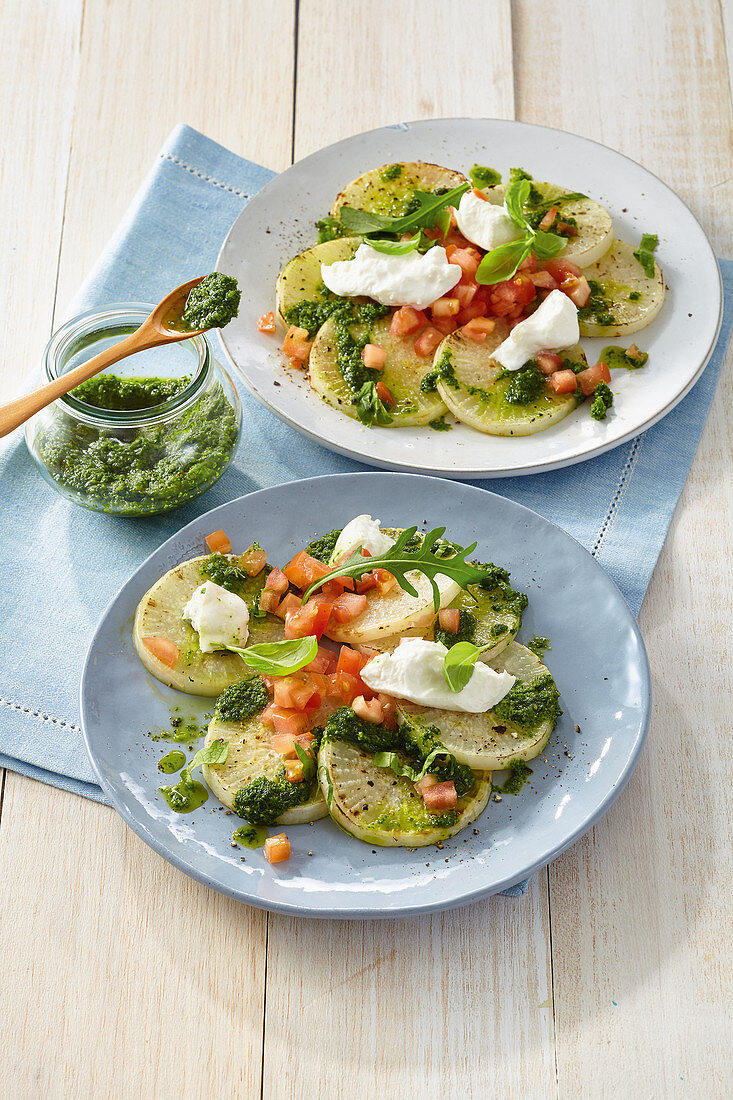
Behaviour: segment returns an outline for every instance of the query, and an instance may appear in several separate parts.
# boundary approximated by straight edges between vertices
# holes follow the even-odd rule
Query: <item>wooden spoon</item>
[[[202,281],[203,276],[182,284],[162,300],[134,333],[86,362],[37,390],[5,405],[0,408],[0,437],[5,436],[55,400],[111,365],[137,352],[200,335],[205,329],[187,330],[173,326],[180,325],[187,298],[191,290]]]

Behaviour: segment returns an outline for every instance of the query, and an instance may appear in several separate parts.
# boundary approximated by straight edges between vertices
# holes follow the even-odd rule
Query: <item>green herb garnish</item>
[[[273,642],[261,643],[245,648],[229,645],[224,647],[240,655],[248,666],[258,672],[268,675],[285,676],[295,672],[302,668],[315,658],[318,648],[318,642],[315,636]]]
[[[459,641],[448,650],[443,662],[444,677],[451,692],[458,693],[469,683],[474,671],[476,660],[482,652],[493,647],[497,642],[492,641],[482,646],[478,647],[467,641]]]
[[[507,188],[505,198],[506,209],[511,219],[523,232],[517,240],[508,242],[486,253],[479,265],[476,275],[477,282],[488,285],[504,281],[512,277],[523,262],[532,252],[540,259],[551,259],[566,247],[567,241],[564,237],[535,228],[531,225],[526,207],[530,201],[533,189],[529,179],[524,175],[522,178],[514,178]]]
[[[359,420],[367,426],[386,426],[393,422],[393,418],[387,407],[380,398],[377,391],[375,381],[365,381],[355,396],[356,409]]]
[[[358,580],[366,573],[382,567],[395,576],[401,588],[416,598],[419,594],[406,576],[409,571],[416,570],[424,574],[430,580],[433,593],[435,612],[440,609],[440,593],[435,578],[438,574],[451,578],[464,589],[470,584],[485,581],[489,575],[488,570],[464,560],[475,548],[476,542],[464,549],[454,545],[454,553],[448,557],[440,557],[434,551],[434,544],[440,541],[445,532],[445,527],[435,529],[426,534],[421,544],[415,549],[405,549],[417,532],[417,528],[413,526],[403,531],[392,546],[381,556],[366,558],[361,556],[360,546],[349,559],[315,582],[308,588],[303,598],[305,602],[318,589],[329,580],[339,577],[349,577]]]
[[[412,202],[415,207],[411,212],[400,217],[392,217],[358,209],[344,205],[339,212],[341,224],[354,234],[365,236],[370,234],[387,232],[399,233],[418,228],[440,228],[445,236],[447,229],[446,214],[449,222],[448,207],[454,205],[469,188],[468,182],[439,195],[417,191],[413,191]]]
[[[177,784],[159,789],[165,796],[172,809],[179,811],[184,811],[191,807],[191,794],[194,783],[191,776],[194,769],[203,765],[220,764],[225,762],[228,755],[229,743],[221,739],[217,739],[207,746],[199,750],[180,773],[179,780]]]
[[[655,271],[654,251],[658,244],[658,236],[654,234],[643,234],[637,250],[636,249],[633,254],[640,264],[645,274],[649,278],[653,278]]]

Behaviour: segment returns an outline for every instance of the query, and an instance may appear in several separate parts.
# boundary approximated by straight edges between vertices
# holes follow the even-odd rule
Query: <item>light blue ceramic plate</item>
[[[512,886],[554,858],[594,824],[622,791],[639,757],[647,731],[651,687],[646,652],[636,622],[618,590],[591,556],[570,536],[530,510],[485,490],[441,479],[408,474],[358,473],[315,478],[244,496],[199,517],[162,545],[133,575],[107,609],[92,641],[81,684],[81,705],[86,744],[101,785],[129,826],[168,861],[203,883],[258,907],[308,916],[367,917],[406,915],[457,906]],[[141,595],[170,567],[203,551],[205,534],[224,527],[236,548],[260,541],[274,562],[286,560],[316,534],[339,526],[363,511],[379,517],[386,526],[445,526],[449,535],[464,546],[477,539],[479,557],[509,567],[514,585],[528,593],[530,601],[519,640],[548,635],[553,645],[546,659],[560,689],[564,713],[546,752],[531,764],[534,775],[519,796],[492,802],[477,822],[439,849],[372,848],[345,835],[330,819],[288,829],[292,853],[289,862],[270,867],[260,851],[231,848],[231,833],[239,822],[212,797],[202,808],[186,816],[171,812],[157,788],[169,780],[157,770],[157,761],[171,743],[151,740],[147,733],[168,725],[173,706],[200,720],[213,703],[172,692],[150,677],[137,658],[131,638],[132,617]]]

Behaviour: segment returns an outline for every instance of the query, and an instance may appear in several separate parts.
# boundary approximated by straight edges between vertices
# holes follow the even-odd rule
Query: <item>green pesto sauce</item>
[[[550,722],[553,728],[562,712],[559,705],[559,693],[551,676],[548,672],[526,683],[517,682],[508,693],[493,709],[495,716],[513,723],[529,734],[546,722]]]
[[[160,425],[106,428],[80,423],[64,413],[38,432],[37,444],[40,455],[52,479],[101,510],[129,516],[152,514],[169,510],[199,495],[218,479],[227,467],[236,446],[238,434],[235,411],[218,383],[176,417]]]
[[[387,830],[406,833],[423,831],[430,828],[448,828],[452,826],[458,821],[460,813],[457,809],[440,814],[431,815],[424,808],[424,802],[415,800],[415,806],[402,804],[399,808],[386,810],[366,826],[377,831]]]
[[[523,760],[512,760],[508,767],[509,774],[502,784],[497,786],[492,784],[492,790],[503,794],[518,795],[531,774],[532,771]]]
[[[541,661],[546,653],[544,652],[551,650],[551,644],[548,638],[540,636],[534,636],[527,644],[527,648],[530,649]]]
[[[78,400],[96,408],[117,411],[127,411],[151,408],[168,400],[184,390],[190,384],[190,377],[171,379],[151,377],[124,378],[119,376],[103,374],[88,380],[70,392]]]
[[[602,382],[595,387],[593,394],[593,398],[590,407],[590,413],[591,417],[597,420],[602,420],[606,418],[607,410],[613,405],[613,395],[610,389],[606,383]]]
[[[306,552],[325,564],[329,562],[333,554],[338,538],[342,532],[338,528],[326,534],[318,537],[308,544],[306,548]]]
[[[247,825],[240,827],[233,832],[232,837],[233,841],[242,846],[252,849],[257,849],[263,847],[265,841],[268,837],[268,833],[267,828],[260,826]]]
[[[439,381],[443,381],[453,388],[458,389],[459,385],[452,362],[452,356],[450,350],[446,348],[442,354],[440,359],[434,369],[427,373],[423,378],[420,385],[421,392],[425,393],[436,392]]]
[[[590,320],[602,326],[608,326],[616,324],[616,319],[612,312],[613,300],[613,289],[612,284],[590,279],[589,282],[591,293],[587,304],[578,311],[579,320]]]
[[[208,799],[208,792],[205,786],[198,781],[180,782],[174,786],[159,787],[160,792],[171,809],[178,813],[189,813],[203,805]]]
[[[182,329],[187,330],[222,328],[237,316],[241,295],[236,279],[218,272],[214,272],[205,277],[199,284],[192,289],[188,296],[182,318]]]
[[[475,562],[477,566],[488,571],[488,576],[477,587],[488,592],[494,597],[495,601],[491,606],[492,610],[498,613],[510,613],[518,616],[520,626],[522,614],[529,602],[526,594],[513,589],[510,582],[510,573],[502,567],[489,563]]]
[[[178,750],[172,750],[158,761],[158,770],[166,774],[172,774],[181,770],[186,761],[186,757],[184,753]]]
[[[434,636],[434,641],[442,643],[449,649],[459,642],[466,642],[475,643],[476,618],[474,613],[467,609],[459,609],[459,630],[455,633],[450,633],[437,626]]]
[[[178,708],[174,708],[170,718],[170,728],[148,733],[153,742],[163,740],[179,743],[191,742],[198,739],[204,735],[206,729],[202,729],[197,718],[193,717],[185,718],[177,713]]]
[[[434,430],[443,432],[452,430],[452,425],[446,422],[445,417],[445,413],[443,415],[429,422],[429,427]]]
[[[402,165],[398,163],[395,163],[384,168],[380,173],[380,177],[385,183],[399,178],[402,173]]]
[[[261,712],[270,702],[270,694],[261,677],[256,674],[226,689],[217,699],[215,710],[215,718],[225,722],[243,722],[254,715]]]
[[[639,351],[637,355],[629,355],[626,349],[620,346],[609,345],[603,349],[599,356],[599,360],[605,362],[610,370],[624,368],[622,369],[634,370],[642,368],[648,360],[648,353]]]
[[[496,381],[508,378],[509,382],[503,396],[507,404],[524,406],[533,403],[544,390],[545,382],[545,376],[534,363],[532,361],[520,370],[513,372],[501,372]]]
[[[323,732],[323,741],[340,741],[353,744],[370,755],[380,751],[393,751],[402,747],[402,740],[398,732],[389,730],[384,726],[368,722],[358,717],[350,707],[341,707],[330,715]]]
[[[234,801],[234,810],[238,815],[254,825],[274,825],[285,811],[308,801],[312,795],[315,783],[305,781],[294,783],[287,781],[283,767],[275,778],[258,777],[237,792]]]
[[[480,189],[501,184],[501,174],[495,170],[489,167],[474,164],[469,172],[469,176],[474,187]]]

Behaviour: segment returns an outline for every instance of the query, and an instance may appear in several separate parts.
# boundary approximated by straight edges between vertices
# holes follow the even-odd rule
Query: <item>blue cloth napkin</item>
[[[0,452],[0,507],[4,554],[4,637],[13,643],[3,648],[0,675],[0,765],[104,803],[84,749],[78,706],[79,680],[89,640],[106,604],[139,563],[172,533],[199,514],[239,495],[302,477],[369,468],[324,449],[295,433],[240,388],[247,430],[232,468],[206,494],[171,514],[145,519],[121,519],[85,510],[64,501],[38,476],[20,433],[5,441]],[[733,262],[721,261],[727,300],[722,335],[705,373],[677,409],[649,431],[599,458],[558,472],[478,483],[528,506],[563,527],[591,551],[617,583],[636,614],[639,609],[692,460],[719,375],[733,318]],[[172,286],[213,268],[223,237],[247,201],[274,173],[239,157],[184,125],[173,130],[110,244],[70,307],[70,313],[116,301],[158,301]]]

